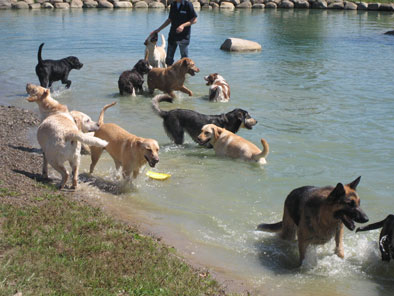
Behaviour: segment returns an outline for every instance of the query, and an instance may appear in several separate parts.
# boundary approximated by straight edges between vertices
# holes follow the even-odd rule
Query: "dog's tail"
[[[367,226],[362,227],[358,227],[355,232],[366,231],[377,229],[383,227],[386,220],[391,216],[389,216],[382,220],[382,221],[367,225]]]
[[[282,222],[283,221],[271,224],[267,224],[263,223],[258,225],[256,230],[268,232],[272,232],[276,233],[280,231],[281,231],[282,227]]]
[[[65,137],[66,141],[71,141],[73,140],[78,141],[84,144],[86,144],[90,146],[102,147],[103,148],[107,146],[108,144],[108,142],[97,137],[87,134],[82,133],[82,132],[79,131],[77,132],[70,133]]]
[[[38,63],[41,64],[43,60],[42,59],[42,54],[41,56],[42,52],[42,49],[45,43],[43,43],[39,46],[38,55]]]
[[[98,121],[98,124],[100,127],[103,123],[104,125],[104,114],[105,110],[106,110],[111,107],[115,105],[117,103],[115,102],[110,103],[112,104],[108,104],[103,107],[100,113]]]
[[[164,50],[166,46],[166,41],[164,36],[165,35],[161,34],[162,43],[160,47],[162,47]]]
[[[269,145],[267,141],[265,139],[261,138],[261,142],[263,147],[263,151],[260,153],[254,156],[253,155],[253,159],[256,161],[258,161],[262,158],[265,158],[269,153]]]
[[[159,104],[160,102],[164,101],[172,103],[173,102],[173,98],[170,96],[166,94],[159,94],[161,95],[156,95],[152,100],[152,107],[155,113],[157,113],[160,117],[164,117],[169,113],[166,111],[164,111],[160,109]]]

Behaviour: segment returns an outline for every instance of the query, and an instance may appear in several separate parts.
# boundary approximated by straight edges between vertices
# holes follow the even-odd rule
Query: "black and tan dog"
[[[227,113],[218,115],[205,115],[192,110],[184,109],[175,109],[167,111],[161,110],[158,104],[163,101],[169,102],[173,101],[172,97],[163,93],[162,95],[156,95],[152,100],[152,105],[153,109],[163,120],[163,126],[168,136],[177,144],[183,144],[185,130],[195,142],[200,143],[198,137],[201,132],[202,127],[207,124],[214,124],[234,133],[238,132],[239,128],[244,128],[251,129],[258,122],[250,116],[248,112],[242,109],[235,109]]]
[[[368,222],[368,217],[360,207],[360,199],[356,192],[356,188],[359,183],[361,176],[346,186],[339,182],[336,187],[330,186],[322,187],[306,186],[295,189],[288,195],[285,201],[283,219],[282,221],[274,224],[260,224],[257,229],[269,232],[280,232],[280,236],[284,239],[289,240],[294,240],[297,234],[299,247],[300,265],[301,265],[306,253],[307,247],[311,245],[325,244],[335,236],[336,245],[335,252],[340,258],[344,258],[343,241],[344,225],[350,230],[354,230],[355,226],[353,222],[364,223]]]
[[[51,87],[53,82],[61,80],[62,84],[66,84],[66,88],[70,88],[71,82],[68,78],[69,74],[72,69],[82,69],[83,65],[76,56],[71,56],[58,60],[48,60],[50,59],[43,60],[41,55],[44,44],[43,42],[39,47],[38,54],[38,63],[35,69],[41,85],[42,87],[49,88]]]
[[[386,261],[388,262],[392,259],[394,259],[394,215],[388,215],[384,220],[365,226],[366,227],[357,228],[356,232],[363,231],[367,231],[382,228],[379,238],[379,248],[381,253],[382,261]]]

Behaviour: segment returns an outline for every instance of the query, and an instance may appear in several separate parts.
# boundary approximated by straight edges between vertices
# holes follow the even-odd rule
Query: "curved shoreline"
[[[394,3],[374,3],[340,0],[223,0],[192,0],[195,9],[217,9],[229,11],[237,9],[323,9],[346,10],[379,11],[394,12]],[[0,9],[60,9],[64,10],[71,9],[97,8],[100,9],[165,9],[171,1],[165,0],[156,1],[148,0],[74,0],[0,0]]]

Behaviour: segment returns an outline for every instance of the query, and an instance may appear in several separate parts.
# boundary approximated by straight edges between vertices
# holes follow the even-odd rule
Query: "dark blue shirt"
[[[184,27],[184,30],[180,33],[176,33],[176,29],[181,25],[189,21],[195,17],[198,17],[191,2],[187,1],[188,0],[183,0],[180,5],[179,10],[176,1],[172,2],[170,7],[169,18],[171,21],[171,26],[169,34],[168,41],[172,43],[176,41],[185,40],[183,39],[190,40],[191,26]]]

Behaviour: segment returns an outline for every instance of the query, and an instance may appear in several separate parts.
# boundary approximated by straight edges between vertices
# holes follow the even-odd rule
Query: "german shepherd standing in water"
[[[368,217],[360,207],[360,199],[356,192],[356,188],[359,183],[361,177],[359,177],[349,184],[345,185],[338,183],[335,187],[331,186],[321,187],[306,186],[295,189],[288,195],[285,201],[283,219],[281,222],[270,224],[260,224],[257,229],[262,231],[273,232],[280,232],[281,238],[288,240],[295,240],[297,234],[300,260],[300,266],[304,260],[307,247],[311,245],[325,244],[335,236],[336,247],[335,252],[340,258],[344,258],[343,241],[344,225],[351,231],[355,229],[354,222],[363,223],[368,222]]]

